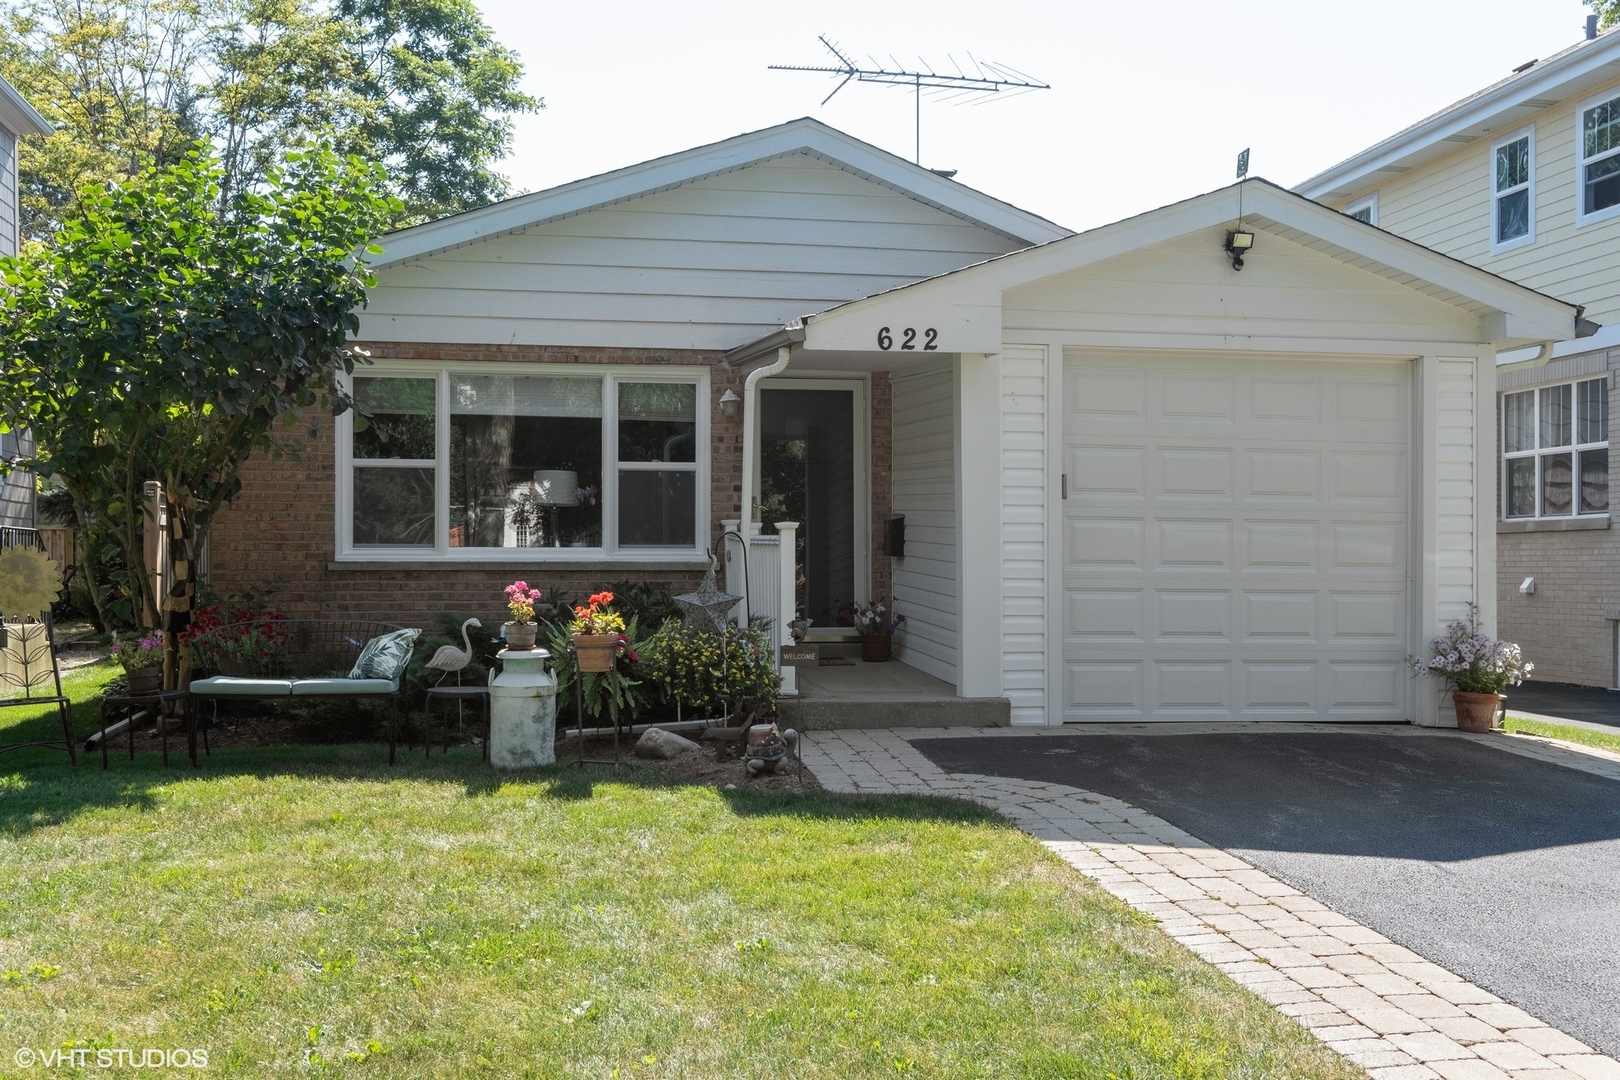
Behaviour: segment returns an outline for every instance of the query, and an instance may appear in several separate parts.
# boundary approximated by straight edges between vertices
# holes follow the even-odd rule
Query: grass
[[[1296,1025],[1226,979],[999,818],[965,803],[932,799],[753,794],[682,785],[668,776],[551,770],[497,778],[470,752],[389,769],[375,745],[219,752],[199,771],[158,768],[156,754],[71,770],[62,756],[25,750],[0,762],[0,1071],[10,1068],[14,1047],[206,1048],[210,1075],[849,1077],[1349,1077],[1362,1075]],[[77,677],[74,693],[93,690],[96,673]]]
[[[1620,735],[1596,731],[1586,728],[1527,719],[1509,715],[1504,722],[1504,730],[1510,733],[1519,733],[1575,743],[1620,754]]]

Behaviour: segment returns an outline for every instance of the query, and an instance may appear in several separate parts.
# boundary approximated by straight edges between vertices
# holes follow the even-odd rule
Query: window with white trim
[[[1595,378],[1502,395],[1503,517],[1508,519],[1553,518],[1606,514],[1609,510],[1608,379]]]
[[[706,530],[706,464],[699,459],[707,437],[705,372],[676,373],[666,369],[524,368],[459,365],[453,368],[379,365],[353,377],[353,395],[370,415],[346,414],[340,428],[340,546],[347,556],[400,557],[511,558],[519,548],[528,559],[701,554]]]
[[[1620,95],[1579,110],[1577,185],[1578,220],[1585,221],[1620,213]]]
[[[1492,148],[1492,252],[1510,249],[1534,242],[1534,147],[1533,128],[1497,141]]]
[[[1348,204],[1344,208],[1343,212],[1348,216],[1360,221],[1376,226],[1378,222],[1378,206],[1377,193],[1375,192],[1364,198]]]

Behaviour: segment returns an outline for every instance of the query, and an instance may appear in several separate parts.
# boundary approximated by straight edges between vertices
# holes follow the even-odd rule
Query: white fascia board
[[[378,240],[385,252],[371,265],[380,267],[528,228],[544,222],[665,190],[693,181],[795,153],[808,152],[1023,243],[1036,244],[1072,234],[1070,230],[922,168],[811,119],[806,118],[659,158],[399,231]]]
[[[0,127],[20,136],[29,135],[45,136],[54,133],[54,127],[36,110],[4,79],[0,77]]]
[[[1612,65],[1620,75],[1620,33],[1610,31],[1593,42],[1538,65],[1523,74],[1458,103],[1382,141],[1295,186],[1292,190],[1314,200],[1340,189],[1370,181],[1372,175],[1457,134],[1475,128],[1528,101],[1547,98],[1563,99],[1585,91],[1570,87]]]
[[[864,339],[867,349],[877,326],[926,326],[912,321],[956,303],[999,308],[1002,291],[1168,241],[1200,230],[1235,224],[1240,206],[1239,186],[1233,186],[1116,223],[832,308],[805,319],[806,349],[823,348],[822,342]],[[1574,336],[1575,307],[1351,218],[1263,181],[1250,180],[1241,185],[1243,215],[1274,221],[1500,312],[1496,327],[1482,325],[1482,334],[1510,333],[1485,343],[1567,339]],[[941,348],[964,352],[981,350],[942,341]]]

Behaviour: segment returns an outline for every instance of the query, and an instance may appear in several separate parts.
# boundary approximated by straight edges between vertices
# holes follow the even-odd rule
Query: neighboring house
[[[315,417],[281,460],[257,460],[213,533],[213,586],[223,592],[271,584],[282,608],[376,613],[418,623],[441,611],[493,614],[511,578],[577,594],[619,577],[681,585],[696,580],[725,522],[757,504],[803,523],[806,606],[890,594],[909,620],[899,642],[901,660],[951,683],[961,697],[1008,699],[1013,721],[1327,719],[1440,722],[1438,692],[1410,678],[1401,659],[1474,600],[1494,619],[1494,448],[1488,415],[1497,351],[1574,335],[1575,308],[1255,180],[1076,235],[810,120],[801,120],[391,235],[360,334],[377,361],[354,378],[372,421]],[[885,556],[881,528],[891,513],[908,518],[903,557]],[[1257,239],[1240,274],[1223,247],[1233,228]]]
[[[1610,408],[1620,375],[1620,33],[1609,32],[1534,63],[1304,182],[1295,190],[1377,226],[1583,307],[1587,336],[1541,351],[1505,355],[1497,379],[1498,585],[1500,634],[1522,644],[1540,679],[1609,687],[1620,685],[1620,533],[1611,528]]]
[[[0,256],[15,254],[19,240],[19,207],[17,161],[18,139],[25,135],[49,135],[53,129],[4,79],[0,77]],[[15,471],[0,477],[0,526],[32,527],[35,523],[34,476],[30,473]],[[32,455],[32,440],[24,434],[0,434],[0,460],[10,461]]]

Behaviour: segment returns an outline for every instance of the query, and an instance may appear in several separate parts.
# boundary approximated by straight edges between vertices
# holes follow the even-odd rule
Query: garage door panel
[[[1065,421],[1066,462],[1073,467],[1065,510],[1065,717],[1072,720],[1405,719],[1407,687],[1402,658],[1407,621],[1409,367],[1277,359],[1219,360],[1196,364],[1173,361],[1068,362],[1071,410]]]
[[[1155,455],[1159,467],[1154,498],[1164,502],[1209,501],[1232,502],[1235,492],[1235,453],[1230,449],[1206,447],[1200,448],[1160,448]]]
[[[1157,539],[1155,567],[1168,569],[1192,569],[1202,571],[1229,570],[1233,568],[1233,543],[1234,523],[1229,520],[1155,520],[1150,523],[1155,528]]]

